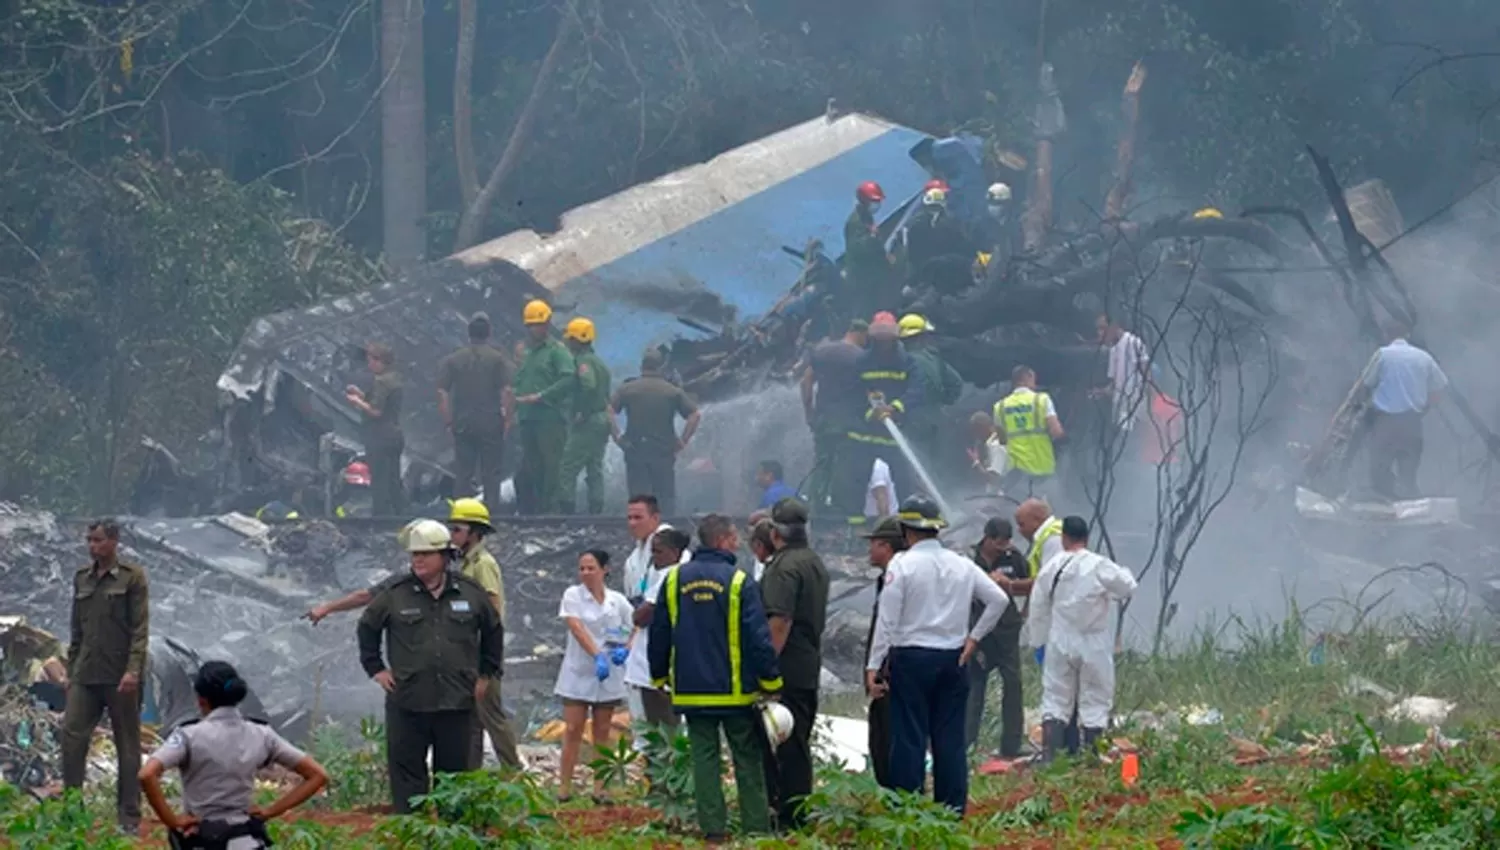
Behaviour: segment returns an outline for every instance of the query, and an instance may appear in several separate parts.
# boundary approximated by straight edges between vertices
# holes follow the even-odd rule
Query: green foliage
[[[336,724],[324,724],[314,729],[311,753],[327,770],[330,780],[326,791],[315,803],[321,807],[336,810],[344,810],[388,804],[391,798],[385,754],[386,739],[384,726],[373,718],[367,717],[360,720],[358,743],[351,748],[346,730]]]
[[[685,731],[679,727],[670,736],[655,724],[645,724],[644,731],[647,785],[646,802],[659,813],[666,824],[675,827],[684,827],[695,823],[696,815],[693,792],[694,784],[690,740]]]
[[[90,809],[82,795],[75,788],[56,798],[33,801],[8,784],[0,784],[0,831],[9,846],[19,850],[129,850],[135,843],[101,824],[109,822]]]
[[[431,809],[439,820],[477,831],[517,839],[536,834],[554,821],[547,809],[551,800],[532,778],[523,775],[511,781],[496,772],[476,771],[456,775],[439,775],[434,790],[413,802],[418,809]]]
[[[1202,799],[1195,809],[1181,813],[1175,831],[1189,848],[1415,848],[1489,848],[1500,842],[1500,773],[1484,746],[1434,756],[1410,765],[1397,762],[1382,753],[1380,741],[1372,727],[1364,724],[1361,736],[1344,741],[1339,750],[1345,763],[1319,777],[1307,791],[1304,806],[1296,810],[1267,804],[1222,808]]]
[[[613,746],[595,745],[597,757],[588,763],[599,783],[606,788],[615,785],[625,785],[629,780],[629,767],[637,761],[639,754],[634,750],[631,736],[627,734],[618,736]]]
[[[851,774],[836,768],[824,767],[819,770],[814,792],[806,798],[805,806],[810,830],[815,838],[841,846],[877,846],[965,849],[974,846],[973,838],[958,829],[959,819],[952,811],[924,797],[883,788],[868,774]]]
[[[361,838],[356,838],[352,830],[348,828],[323,825],[307,821],[296,821],[289,823],[270,823],[268,828],[276,847],[286,850],[326,850],[326,848],[348,848],[352,850],[371,847],[370,843]]]

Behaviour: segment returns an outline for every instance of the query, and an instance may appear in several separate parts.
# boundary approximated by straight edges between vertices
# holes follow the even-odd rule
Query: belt
[[[173,850],[226,850],[232,840],[243,837],[251,837],[258,840],[262,848],[268,848],[274,845],[266,830],[265,822],[253,817],[243,822],[230,824],[224,821],[207,820],[200,822],[194,834],[186,835],[173,831],[168,831],[169,845]]]

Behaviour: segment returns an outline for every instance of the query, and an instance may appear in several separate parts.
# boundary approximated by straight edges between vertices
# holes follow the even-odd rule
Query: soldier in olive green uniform
[[[404,444],[401,420],[404,389],[402,377],[394,368],[394,355],[388,345],[373,343],[366,347],[367,364],[374,377],[372,388],[368,396],[356,386],[346,388],[346,399],[363,414],[365,451],[372,481],[373,513],[377,516],[398,516],[406,512],[400,465]]]
[[[609,422],[613,439],[622,446],[626,468],[627,484],[631,496],[650,495],[656,497],[661,513],[671,517],[675,508],[675,457],[690,442],[700,420],[700,411],[685,391],[665,379],[660,372],[665,362],[659,350],[651,349],[643,357],[640,377],[626,380],[610,399]],[[627,430],[621,435],[617,419],[621,412],[627,417]],[[676,431],[675,420],[679,415],[686,420],[680,439]]]
[[[595,326],[589,319],[580,317],[570,321],[564,332],[565,343],[575,358],[577,382],[572,405],[570,429],[561,467],[561,491],[557,511],[562,514],[576,514],[576,488],[578,473],[585,472],[588,514],[602,514],[604,493],[603,470],[604,452],[610,437],[608,409],[612,386],[610,373],[604,363],[594,352],[592,344],[596,336]]]
[[[476,471],[485,499],[499,504],[506,424],[512,414],[511,365],[505,356],[490,344],[491,324],[489,317],[481,312],[472,317],[468,326],[469,344],[446,357],[440,364],[438,382],[439,409],[453,437],[456,493],[475,495],[474,478]]]
[[[551,309],[545,302],[535,299],[526,305],[523,316],[529,335],[527,352],[515,379],[517,418],[521,441],[521,457],[515,483],[519,513],[542,514],[555,509],[560,497],[561,465],[566,443],[569,407],[576,383],[574,358],[562,344],[550,336]]]
[[[143,568],[117,560],[119,528],[114,521],[102,520],[90,525],[87,539],[92,562],[78,571],[74,578],[70,644],[67,656],[67,697],[62,734],[62,773],[65,787],[81,788],[84,782],[87,758],[94,729],[107,710],[117,756],[117,815],[121,830],[134,835],[140,821],[140,788],[138,777],[141,764],[140,731],[141,688],[148,656],[149,616],[147,576]]]
[[[419,520],[402,529],[402,544],[411,554],[411,574],[386,583],[361,616],[357,631],[361,665],[385,691],[388,768],[395,812],[410,813],[412,797],[429,793],[428,750],[434,772],[456,773],[469,770],[471,731],[477,703],[484,701],[501,674],[503,637],[498,614],[483,588],[476,582],[448,569],[454,557],[448,527],[434,520]],[[382,636],[387,650],[382,657]]]

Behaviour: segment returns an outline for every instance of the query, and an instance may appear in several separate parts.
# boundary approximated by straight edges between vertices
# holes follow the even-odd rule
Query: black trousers
[[[406,503],[401,474],[401,459],[405,441],[387,445],[367,446],[365,454],[371,472],[372,514],[378,517],[389,517],[404,516],[406,512]]]
[[[411,712],[395,707],[388,698],[386,708],[387,758],[394,810],[397,815],[411,813],[411,798],[429,793],[432,786],[426,756],[431,750],[433,771],[440,773],[460,773],[469,769],[469,748],[474,711]]]
[[[877,783],[883,787],[892,787],[890,783],[891,733],[891,714],[889,697],[882,697],[871,701],[868,710],[868,746],[871,764]]]
[[[925,758],[930,746],[933,762],[933,792],[935,801],[962,814],[966,808],[968,772],[964,743],[964,718],[969,687],[969,672],[959,664],[961,649],[943,650],[900,646],[890,652],[890,690],[892,738],[890,771],[893,788],[921,794],[925,776]]]
[[[1373,411],[1369,442],[1370,472],[1372,489],[1381,496],[1393,499],[1408,499],[1418,497],[1417,477],[1424,445],[1422,423],[1422,414],[1413,412],[1396,414]]]
[[[1021,624],[997,626],[995,639],[986,643],[987,648],[999,644],[997,657],[991,657],[987,652],[982,665],[977,659],[970,661],[970,687],[965,716],[965,748],[972,749],[977,741],[982,723],[987,685],[991,672],[999,673],[1002,684],[1002,728],[1000,752],[1004,758],[1019,757],[1024,731],[1024,707],[1020,663],[1020,640]]]
[[[491,430],[463,430],[454,432],[454,458],[455,496],[477,494],[476,475],[478,488],[482,488],[484,500],[487,506],[499,506],[500,487],[503,479],[504,433],[502,427]]]
[[[654,448],[628,447],[624,452],[624,457],[629,495],[648,494],[656,497],[661,514],[668,517],[675,516],[675,452]]]
[[[813,789],[813,759],[811,738],[817,712],[818,694],[817,689],[800,689],[786,688],[781,692],[780,701],[793,715],[795,722],[794,730],[787,740],[773,751],[767,748],[766,768],[768,799],[780,830],[799,829],[806,819],[800,809],[802,801]]]

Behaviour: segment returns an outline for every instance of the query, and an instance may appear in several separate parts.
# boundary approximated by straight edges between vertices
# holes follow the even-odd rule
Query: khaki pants
[[[119,824],[128,829],[135,829],[140,823],[140,788],[138,776],[141,765],[140,724],[141,693],[139,689],[130,694],[121,694],[115,685],[93,685],[73,684],[68,688],[62,735],[62,768],[64,785],[69,788],[80,788],[84,784],[88,754],[94,729],[107,711],[117,755],[118,772],[117,789],[117,811]]]
[[[476,705],[475,718],[470,737],[470,763],[475,770],[483,768],[483,737],[487,732],[499,762],[509,768],[520,770],[524,768],[517,750],[517,743],[513,728],[503,710],[500,685],[497,681],[491,683],[485,698]]]

